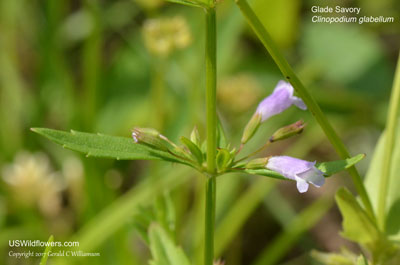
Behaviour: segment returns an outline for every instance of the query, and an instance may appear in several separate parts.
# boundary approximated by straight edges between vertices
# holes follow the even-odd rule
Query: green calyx
[[[286,139],[296,135],[302,133],[303,130],[305,126],[305,123],[302,121],[298,121],[294,123],[287,126],[283,127],[279,129],[271,136],[270,141],[273,142]]]
[[[257,113],[255,113],[250,120],[246,126],[244,130],[243,135],[241,141],[242,144],[246,144],[254,135],[259,127],[261,123],[261,114]]]

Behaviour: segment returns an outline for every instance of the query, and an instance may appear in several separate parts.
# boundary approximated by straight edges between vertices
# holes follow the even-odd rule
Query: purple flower
[[[283,81],[279,81],[272,94],[263,100],[259,105],[255,113],[261,114],[261,122],[263,122],[272,116],[278,114],[282,112],[294,104],[299,108],[303,110],[308,109],[304,103],[301,99],[293,95],[294,90],[290,83]]]
[[[325,179],[322,171],[318,170],[315,166],[315,162],[311,162],[287,156],[274,156],[269,159],[266,168],[277,172],[281,174],[285,177],[289,179],[297,181],[297,188],[300,193],[306,192],[310,183],[317,187],[321,187],[324,183]]]

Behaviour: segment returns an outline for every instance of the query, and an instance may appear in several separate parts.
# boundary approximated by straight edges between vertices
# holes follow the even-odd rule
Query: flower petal
[[[297,96],[292,96],[292,101],[294,105],[303,110],[306,110],[307,108],[307,107],[301,98],[295,97]]]
[[[296,179],[297,185],[296,183],[297,188],[300,193],[304,193],[307,192],[309,185],[306,181],[300,178],[296,177]]]
[[[263,122],[269,118],[269,117],[273,116],[282,112],[294,104],[301,109],[305,110],[306,108],[305,104],[300,98],[293,96],[294,90],[290,83],[283,81],[279,81],[272,94],[265,98],[258,106],[256,113],[260,114],[262,118],[261,121]]]
[[[317,187],[321,187],[325,182],[325,179],[322,172],[313,166],[313,167],[306,171],[302,173],[298,174],[298,178],[299,177],[312,184]]]

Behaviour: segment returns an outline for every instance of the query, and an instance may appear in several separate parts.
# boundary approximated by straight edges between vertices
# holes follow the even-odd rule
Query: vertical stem
[[[216,150],[217,145],[216,142],[217,115],[216,114],[216,17],[215,8],[210,7],[206,11],[206,50],[205,54],[206,62],[206,104],[207,126],[207,166],[208,172],[206,182],[205,228],[204,265],[213,265],[214,247],[214,238],[215,216],[216,194],[215,164]]]
[[[395,79],[393,85],[387,117],[387,122],[385,136],[384,151],[382,159],[382,171],[380,181],[377,216],[378,224],[382,231],[385,231],[386,215],[386,205],[389,182],[390,172],[391,167],[392,163],[392,158],[393,150],[395,145],[395,141],[397,125],[397,120],[399,112],[400,106],[400,53],[396,70]]]
[[[216,141],[216,128],[217,124],[216,105],[216,16],[214,8],[210,8],[206,10],[206,50],[205,54],[206,60],[206,94],[207,136],[207,162],[208,172],[212,175],[215,171]]]
[[[214,257],[214,237],[215,219],[216,185],[216,177],[207,177],[206,182],[206,194],[205,217],[205,233],[204,264],[207,265],[212,265]]]
[[[291,67],[265,28],[247,2],[247,0],[235,0],[238,6],[249,24],[255,32],[285,77],[292,85],[298,94],[303,100],[314,117],[317,121],[339,156],[343,159],[350,157],[350,156],[345,146],[323,113],[319,106],[296,75]],[[362,180],[355,167],[354,166],[347,169],[350,175],[357,191],[367,211],[371,218],[375,219],[375,217],[369,197],[363,184]]]

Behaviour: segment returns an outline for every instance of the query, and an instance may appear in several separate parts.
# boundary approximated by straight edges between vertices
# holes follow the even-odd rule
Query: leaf
[[[387,234],[392,235],[400,236],[400,215],[399,211],[400,207],[400,176],[399,178],[400,164],[396,161],[400,161],[400,141],[396,141],[394,148],[390,173],[389,182],[390,183],[387,198],[387,215],[386,230]],[[385,132],[381,134],[381,135],[375,147],[374,151],[364,182],[368,193],[371,199],[371,202],[376,212],[380,180],[380,176],[382,172],[382,164],[385,136]],[[397,132],[396,139],[400,139],[400,127],[398,127]]]
[[[190,139],[195,145],[200,146],[201,143],[200,136],[199,132],[196,126],[195,126],[192,131],[190,137]]]
[[[219,148],[226,148],[227,146],[227,141],[226,134],[224,130],[220,121],[218,121],[217,128],[217,143]]]
[[[343,217],[342,228],[343,226],[343,231],[342,236],[359,244],[364,248],[368,249],[371,254],[373,264],[387,264],[386,262],[396,256],[399,247],[388,240],[387,239],[384,234],[379,231],[375,223],[370,218],[364,209],[360,205],[354,196],[345,188],[340,188],[335,197],[341,213]]]
[[[334,161],[330,162],[323,162],[316,165],[317,168],[323,172],[325,176],[329,176],[333,175],[350,167],[361,161],[361,160],[365,158],[365,154],[359,154],[355,156],[354,157],[343,160]]]
[[[167,233],[164,231],[160,225],[153,223],[149,230],[150,248],[152,256],[152,259],[149,264],[152,265],[191,265],[189,260],[182,249],[174,244],[174,242],[169,238]]]
[[[325,265],[354,265],[354,263],[357,258],[356,254],[352,252],[351,252],[345,248],[342,248],[341,253],[327,253],[314,250],[311,251],[311,257],[321,263]]]
[[[182,0],[165,0],[168,2],[179,4],[180,4],[193,7],[199,7],[204,8],[208,6],[204,3],[196,1]]]
[[[187,147],[193,156],[201,166],[202,163],[203,161],[203,154],[197,145],[187,138],[183,136],[180,139],[183,144]]]
[[[163,195],[156,199],[154,209],[157,220],[158,223],[162,225],[163,229],[173,238],[175,237],[175,228],[176,222],[175,207],[171,197],[169,193],[166,191]]]
[[[337,192],[335,197],[341,213],[343,217],[343,231],[342,235],[348,239],[362,244],[370,243],[379,241],[381,235],[376,226],[365,211],[359,204],[354,196],[345,188],[340,188]]]
[[[48,240],[46,246],[45,250],[42,257],[39,265],[45,265],[47,264],[47,260],[49,255],[50,250],[51,251],[53,244],[52,244],[54,240],[54,239],[53,235],[51,235]]]
[[[31,130],[47,138],[56,143],[61,145],[65,148],[80,152],[85,154],[89,157],[94,157],[111,158],[119,160],[163,160],[185,164],[192,166],[188,161],[177,157],[167,152],[154,149],[145,145],[137,144],[130,138],[87,133],[79,132],[71,130],[71,133],[67,132],[44,128],[32,128]]]
[[[368,262],[364,255],[360,255],[357,259],[357,265],[368,265]]]
[[[217,168],[219,172],[223,172],[229,165],[232,160],[231,159],[231,153],[226,149],[218,149],[216,157],[216,162]]]
[[[329,177],[330,176],[346,169],[354,165],[363,159],[365,156],[364,154],[360,154],[355,156],[354,157],[343,160],[334,161],[328,162],[324,162],[316,164],[316,167],[323,172],[325,177]],[[276,172],[268,169],[245,169],[244,172],[246,172],[250,174],[257,175],[265,176],[278,179],[287,180],[287,178]]]
[[[135,229],[139,234],[144,241],[148,244],[150,243],[148,234],[149,228],[152,223],[157,222],[173,239],[175,236],[175,225],[176,221],[174,205],[171,197],[169,193],[165,192],[161,197],[161,195],[156,197],[152,206],[145,207],[139,206],[137,210],[137,214],[134,215],[133,220],[133,225]]]

